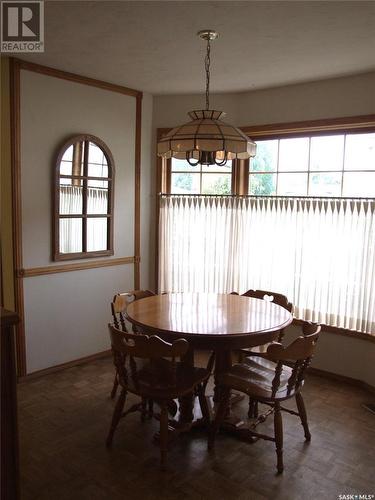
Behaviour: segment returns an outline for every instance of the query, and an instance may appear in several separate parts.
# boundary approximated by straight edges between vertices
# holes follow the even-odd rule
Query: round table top
[[[279,331],[289,325],[292,321],[292,316],[286,309],[271,302],[264,300],[230,294],[172,293],[173,294],[156,295],[132,302],[127,306],[126,317],[132,323],[142,328],[156,332],[162,332],[190,337],[220,338],[227,339],[245,335]]]

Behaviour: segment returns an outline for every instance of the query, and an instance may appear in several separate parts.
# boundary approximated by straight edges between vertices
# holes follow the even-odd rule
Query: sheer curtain
[[[60,218],[60,252],[67,253],[82,252],[82,218]],[[87,251],[103,250],[107,248],[107,217],[97,217],[88,219],[87,228]],[[60,185],[60,214],[68,215],[71,214],[82,214],[82,187],[69,185]],[[108,209],[108,192],[106,189],[94,188],[87,188],[87,214],[106,214]]]
[[[59,221],[59,245],[61,253],[71,253],[82,252],[82,218],[61,218]],[[69,185],[60,185],[60,202],[59,200],[60,206],[59,213],[64,215],[77,214],[82,214],[82,187]]]
[[[295,306],[295,314],[297,318],[315,321],[330,325],[375,334],[375,201],[347,199],[269,198],[210,196],[160,196],[159,248],[159,286],[161,292],[208,292],[227,293],[234,291],[242,293],[248,289],[264,289],[286,294]]]
[[[106,217],[97,217],[93,218],[89,218],[87,224],[87,251],[97,251],[107,249],[107,227],[108,221]],[[87,190],[87,210],[88,214],[106,214],[108,211],[108,193],[107,189],[93,188],[88,187]]]

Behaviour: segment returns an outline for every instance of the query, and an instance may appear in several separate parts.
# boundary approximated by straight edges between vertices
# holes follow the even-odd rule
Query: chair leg
[[[285,335],[285,329],[283,329],[279,331],[278,340],[276,340],[280,343],[282,343],[283,339]]]
[[[123,389],[122,389],[115,407],[109,432],[107,437],[106,444],[107,447],[110,447],[112,443],[114,433],[116,429],[122,414],[126,399],[127,392]]]
[[[251,418],[257,418],[258,416],[258,402],[249,397],[249,402],[248,417]]]
[[[148,414],[149,418],[153,417],[153,407],[154,403],[152,399],[149,399],[148,402]]]
[[[142,398],[141,407],[141,421],[144,422],[146,418],[147,414],[147,402],[148,402],[147,398]]]
[[[205,392],[207,385],[210,378],[213,367],[215,362],[216,355],[215,351],[213,351],[210,356],[209,359],[207,366],[208,371],[209,369],[210,374],[209,378],[208,376],[207,378],[203,384],[203,388]]]
[[[304,431],[305,438],[306,442],[311,440],[311,435],[309,430],[306,411],[304,401],[302,396],[300,392],[295,395],[298,411]]]
[[[275,404],[274,421],[275,441],[276,445],[277,461],[277,467],[278,473],[282,473],[283,471],[283,426],[280,405],[277,401]]]
[[[166,468],[167,449],[168,445],[168,409],[166,403],[162,403],[160,407],[161,411],[160,418],[160,441],[161,463],[161,467],[164,471]]]
[[[226,387],[220,387],[220,400],[216,411],[216,415],[211,427],[208,438],[208,449],[212,449],[214,446],[216,435],[222,422],[224,419],[230,400],[230,389]]]
[[[207,427],[208,428],[209,428],[210,422],[210,414],[205,394],[205,384],[202,384],[198,386],[198,396],[203,419]]]
[[[119,384],[118,380],[118,376],[117,371],[116,371],[114,379],[113,385],[110,396],[112,400],[113,399],[114,399],[116,395],[118,386]]]

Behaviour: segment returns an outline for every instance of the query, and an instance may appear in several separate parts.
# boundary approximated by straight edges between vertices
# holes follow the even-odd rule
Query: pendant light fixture
[[[204,165],[213,165],[224,166],[228,160],[238,159],[245,160],[256,155],[256,144],[239,129],[220,120],[226,113],[210,109],[210,58],[211,42],[219,36],[215,30],[201,30],[197,35],[207,42],[205,62],[206,82],[206,109],[192,111],[187,114],[193,120],[173,129],[159,140],[157,147],[158,156],[167,159],[174,158],[188,161],[190,165],[195,166],[199,164]]]

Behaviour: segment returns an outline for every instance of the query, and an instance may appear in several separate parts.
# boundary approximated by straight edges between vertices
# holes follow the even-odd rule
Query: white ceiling
[[[375,70],[375,1],[169,1],[132,1],[54,1],[45,1],[45,23],[46,37],[44,54],[22,54],[23,59],[157,94],[195,93],[204,91],[203,59],[206,45],[196,35],[197,30],[209,28],[218,30],[221,36],[212,46],[212,88],[213,92],[236,92],[341,76]]]

